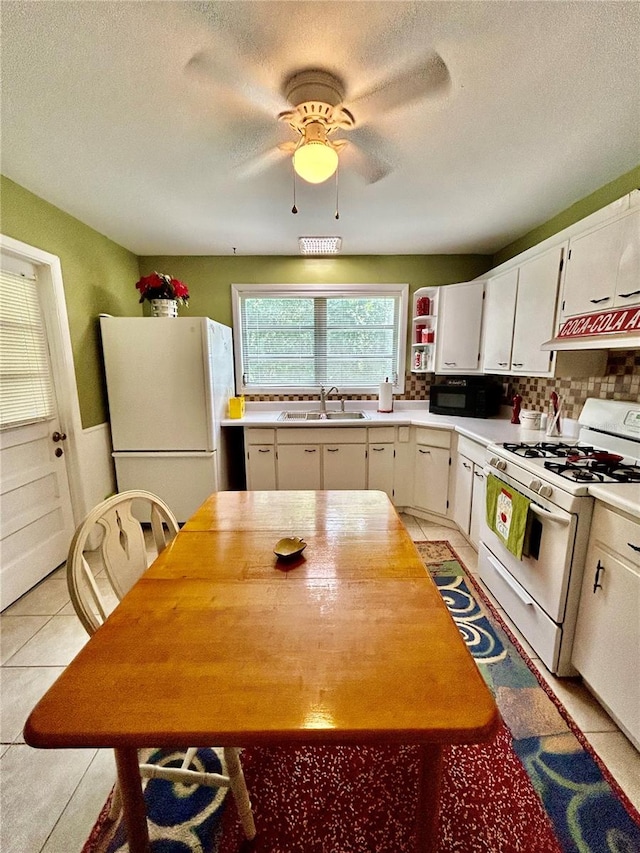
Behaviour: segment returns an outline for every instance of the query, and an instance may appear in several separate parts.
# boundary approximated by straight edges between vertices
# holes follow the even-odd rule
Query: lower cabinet
[[[276,457],[275,430],[271,429],[255,428],[253,429],[245,429],[245,460],[247,489],[257,491],[277,489],[276,470]]]
[[[478,549],[480,540],[480,525],[485,512],[486,486],[484,470],[484,446],[463,436],[457,436],[457,451],[452,458],[451,491],[451,500],[450,515],[462,532],[466,534],[473,545]]]
[[[367,488],[367,447],[365,443],[351,444],[335,444],[331,443],[322,446],[323,489],[350,489],[363,490]]]
[[[415,436],[414,478],[413,505],[417,508],[441,515],[446,515],[448,504],[448,487],[451,433],[447,430],[436,430],[416,427]]]
[[[369,443],[368,454],[368,489],[385,491],[389,497],[393,499],[394,495],[394,475],[395,449],[393,443],[374,443]]]
[[[308,445],[286,444],[278,446],[277,467],[277,481],[279,490],[292,490],[299,489],[318,490],[322,488],[321,465],[321,445]]]
[[[640,524],[596,502],[584,574],[572,658],[572,662],[590,688],[635,743],[636,747],[640,748],[640,607]]]

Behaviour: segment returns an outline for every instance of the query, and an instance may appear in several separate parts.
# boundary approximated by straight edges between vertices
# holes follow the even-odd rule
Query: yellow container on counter
[[[229,398],[229,418],[234,419],[243,417],[245,413],[245,399],[243,395],[238,397],[233,397]]]

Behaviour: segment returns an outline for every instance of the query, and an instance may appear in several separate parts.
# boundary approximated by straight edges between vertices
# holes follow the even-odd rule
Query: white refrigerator
[[[133,318],[101,317],[100,322],[110,416],[111,433],[118,491],[143,488],[164,499],[179,521],[186,521],[210,493],[229,488],[228,464],[224,433],[219,423],[226,416],[229,397],[234,395],[232,329],[208,318]]]

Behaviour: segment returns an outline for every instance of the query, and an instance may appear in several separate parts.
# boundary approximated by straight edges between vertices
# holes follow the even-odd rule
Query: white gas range
[[[515,443],[495,444],[488,446],[486,472],[529,499],[529,534],[526,552],[520,560],[509,551],[502,540],[483,520],[479,553],[480,577],[548,668],[557,675],[564,676],[576,674],[570,660],[587,545],[594,501],[589,492],[590,485],[640,482],[640,403],[587,399],[579,418],[580,432],[576,443],[562,438]]]

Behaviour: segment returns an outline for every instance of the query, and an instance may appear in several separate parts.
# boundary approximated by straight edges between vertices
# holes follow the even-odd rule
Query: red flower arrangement
[[[189,293],[187,286],[183,283],[169,275],[155,272],[151,274],[143,277],[136,283],[136,287],[140,292],[140,304],[145,300],[164,299],[172,299],[184,305],[188,305]]]

